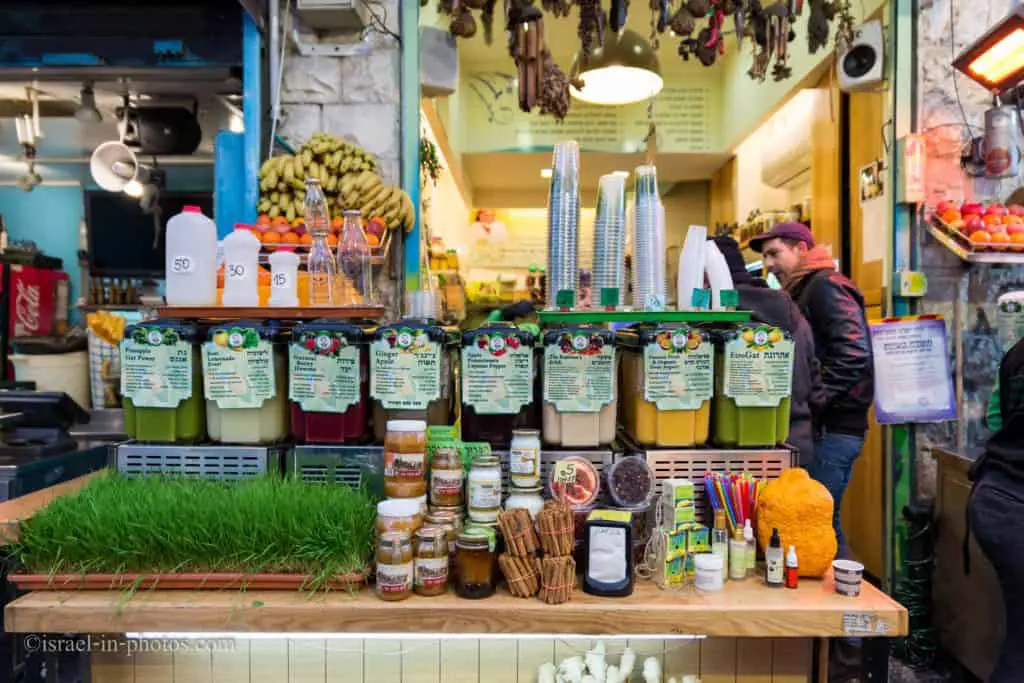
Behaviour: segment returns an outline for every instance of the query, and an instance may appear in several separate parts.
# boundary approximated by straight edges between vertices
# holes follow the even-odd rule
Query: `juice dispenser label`
[[[531,348],[522,346],[519,338],[515,335],[499,333],[477,335],[474,344],[463,348],[462,359],[462,395],[464,403],[473,407],[477,414],[518,414],[524,406],[533,402],[534,354]]]
[[[552,404],[558,412],[599,412],[603,406],[615,400],[616,376],[615,349],[613,345],[607,344],[601,335],[583,332],[567,332],[559,335],[555,343],[546,345],[544,359],[544,401]]]
[[[327,331],[303,332],[291,345],[289,351],[290,370],[289,391],[290,400],[299,404],[304,411],[342,414],[360,400],[360,385],[361,379],[359,349],[349,344],[343,334]]]
[[[121,385],[123,396],[131,401],[135,407],[158,408],[176,408],[182,401],[192,397],[192,344],[182,341],[174,329],[135,328],[131,338],[123,340],[120,347],[121,365]]]
[[[215,402],[220,409],[238,409],[259,408],[267,400],[275,396],[276,392],[272,343],[261,338],[255,329],[234,327],[216,330],[212,339],[203,345],[204,390],[206,399]]]
[[[742,328],[736,337],[725,344],[723,389],[725,395],[733,399],[738,407],[778,407],[783,399],[791,395],[793,369],[794,345],[779,328],[764,326]]]
[[[426,410],[429,403],[441,397],[441,349],[439,344],[431,340],[425,330],[400,328],[386,331],[381,338],[374,341],[370,348],[370,361],[371,367],[370,394],[381,403],[383,408],[391,410]]]
[[[658,331],[654,342],[644,346],[644,400],[655,403],[659,411],[680,410],[697,410],[713,396],[713,362],[714,354],[712,345],[704,340],[700,332],[693,330],[680,329]]]

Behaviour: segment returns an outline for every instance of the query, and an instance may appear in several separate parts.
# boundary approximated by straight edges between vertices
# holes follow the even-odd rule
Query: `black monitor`
[[[159,201],[161,211],[158,230],[153,215],[142,212],[138,199],[119,193],[88,189],[85,193],[85,214],[88,227],[88,249],[89,271],[91,275],[103,277],[136,277],[163,278],[165,265],[165,231],[167,220],[188,205],[199,206],[206,216],[213,218],[213,193],[189,192],[162,192]]]

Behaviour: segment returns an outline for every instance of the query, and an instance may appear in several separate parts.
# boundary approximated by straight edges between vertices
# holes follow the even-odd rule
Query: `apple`
[[[986,225],[983,220],[983,219],[976,215],[972,216],[966,217],[963,224],[963,233],[969,236],[978,231],[982,231],[986,229]]]
[[[1011,215],[1018,216],[1024,216],[1024,206],[1017,204],[1009,205],[1008,210]]]
[[[998,204],[994,204],[987,207],[984,214],[989,215],[1004,216],[1008,214],[1008,210],[1005,206]]]
[[[1011,224],[1005,226],[1005,232],[1011,236],[1016,235],[1024,235],[1024,224]]]
[[[974,214],[979,215],[984,213],[984,208],[981,203],[971,202],[964,202],[960,209],[962,215]]]
[[[949,211],[958,211],[959,209],[958,205],[954,202],[946,200],[938,203],[935,213],[940,214],[945,213]]]

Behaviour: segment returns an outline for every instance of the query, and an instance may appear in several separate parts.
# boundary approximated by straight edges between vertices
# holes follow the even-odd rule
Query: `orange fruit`
[[[257,224],[262,225],[271,225],[271,220],[267,214],[261,214],[257,220]]]
[[[978,250],[983,250],[988,248],[988,244],[992,241],[991,235],[987,232],[983,230],[973,232],[969,239],[972,245]]]
[[[337,235],[333,234],[329,234],[327,237],[327,242],[330,247],[334,247],[338,244],[338,239]]]
[[[342,231],[343,223],[343,219],[340,217],[335,217],[331,222],[330,228],[333,233],[339,233]]]
[[[940,215],[940,219],[947,224],[952,224],[957,222],[961,220],[961,214],[957,209],[943,211]]]
[[[983,218],[984,224],[992,226],[998,226],[1003,224],[1002,220],[1002,216],[994,214],[986,214]]]
[[[371,233],[367,233],[365,236],[368,244],[371,248],[375,248],[379,246],[380,242],[378,238],[375,234]]]
[[[1003,231],[991,233],[992,249],[999,251],[1005,250],[1008,247],[1004,246],[1011,242],[1009,234]]]
[[[1011,241],[1015,246],[1011,248],[1013,251],[1020,252],[1024,251],[1024,233],[1016,233],[1009,236]]]
[[[300,240],[299,235],[293,232],[286,232],[281,237],[281,242],[284,244],[298,244]]]
[[[279,233],[272,231],[268,231],[262,234],[262,243],[266,245],[273,244],[277,244],[281,242],[281,236]]]
[[[271,224],[274,226],[290,226],[288,219],[284,216],[279,215],[273,219]]]
[[[299,244],[308,246],[312,244],[312,236],[308,233],[304,233],[299,240]]]
[[[1005,225],[1019,225],[1024,224],[1024,220],[1019,216],[1011,214],[1002,217],[1002,223]]]

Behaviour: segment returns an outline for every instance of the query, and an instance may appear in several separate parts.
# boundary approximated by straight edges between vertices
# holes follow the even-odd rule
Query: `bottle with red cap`
[[[167,224],[165,267],[166,287],[165,295],[168,305],[215,305],[217,278],[216,274],[217,244],[216,226],[213,220],[203,214],[198,206],[184,206],[182,212],[170,218]]]

